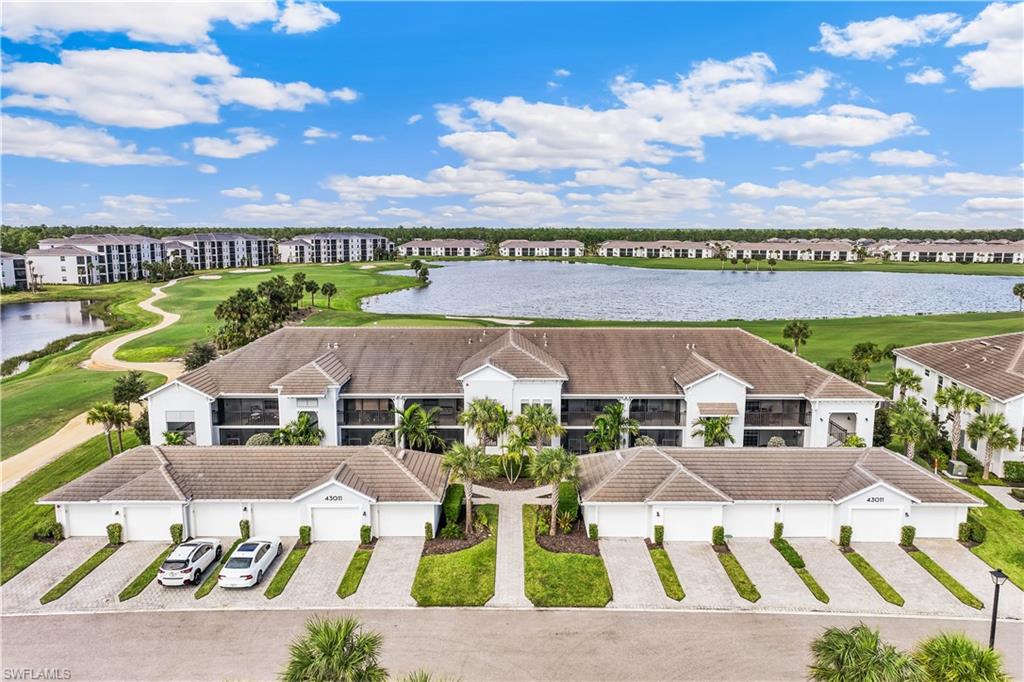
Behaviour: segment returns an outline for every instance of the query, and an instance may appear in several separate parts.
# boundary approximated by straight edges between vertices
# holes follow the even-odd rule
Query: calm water
[[[1019,277],[864,272],[769,272],[763,263],[761,272],[730,271],[663,270],[576,263],[495,261],[445,263],[445,267],[430,270],[431,285],[365,299],[364,309],[379,313],[401,314],[420,313],[454,315],[662,321],[878,316],[882,315],[1016,310],[1018,303],[1011,290]]]
[[[89,301],[58,301],[50,302],[5,304],[0,308],[0,328],[2,328],[2,358],[5,359],[43,348],[52,341],[68,336],[101,330],[105,328],[103,320],[87,312]]]

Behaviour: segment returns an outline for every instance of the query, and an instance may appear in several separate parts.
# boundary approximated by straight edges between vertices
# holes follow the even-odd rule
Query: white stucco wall
[[[653,505],[651,509],[652,517],[651,529],[648,537],[654,537],[653,525],[664,525],[664,540],[669,541],[710,541],[713,527],[717,525],[722,525],[723,505],[677,504],[671,505]]]
[[[685,388],[688,423],[683,435],[683,446],[703,447],[702,437],[692,435],[698,418],[702,416],[699,411],[699,403],[733,403],[736,407],[738,415],[733,417],[730,427],[730,432],[734,439],[734,443],[726,445],[736,447],[742,446],[744,425],[743,420],[746,398],[746,387],[734,379],[724,375],[718,374]]]
[[[957,538],[959,524],[967,520],[967,507],[958,505],[924,505],[916,504],[911,507],[909,520],[907,524],[915,527],[917,538]]]
[[[123,529],[123,540],[128,541],[170,541],[170,526],[177,523],[184,524],[183,505],[179,504],[131,504],[122,507],[121,514]]]
[[[875,406],[878,401],[872,400],[813,400],[811,404],[811,418],[810,427],[807,432],[805,446],[812,447],[828,447],[828,430],[829,420],[835,413],[837,423],[863,439],[868,446],[872,445],[873,437]],[[849,419],[840,415],[851,415]]]
[[[212,407],[210,399],[197,392],[178,383],[171,383],[156,390],[148,399],[151,440],[156,444],[163,444],[162,434],[167,430],[167,412],[192,412],[194,416],[196,445],[213,445]]]
[[[819,504],[815,503],[804,503],[780,503],[780,512],[777,519],[784,524],[783,536],[796,538],[805,537],[811,537],[826,538],[831,537],[832,521],[835,505],[828,503]]]
[[[748,537],[771,537],[775,519],[775,505],[759,503],[737,503],[724,506],[723,513],[723,524],[726,535],[739,538]]]
[[[909,516],[912,501],[903,494],[882,485],[877,485],[841,503],[834,514],[833,539],[838,539],[840,526],[845,525],[853,525],[853,541],[898,541],[900,529],[903,525],[910,525]],[[863,526],[863,520],[869,518],[862,515],[856,519],[854,515],[856,510],[888,510],[892,512],[891,517],[873,516],[868,522],[871,526]]]
[[[425,524],[430,522],[436,534],[440,509],[440,505],[431,503],[379,503],[374,506],[374,534],[381,537],[397,536],[402,537],[424,537]]]
[[[649,533],[649,507],[643,503],[632,504],[614,503],[584,505],[584,519],[588,527],[592,523],[598,524],[599,537],[647,537]]]
[[[318,425],[324,432],[324,437],[320,445],[337,445],[338,430],[337,425],[337,409],[338,393],[336,389],[330,388],[325,395],[300,397],[292,396],[280,396],[278,400],[280,413],[280,421],[282,425],[287,424],[298,418],[300,412],[316,412]],[[299,407],[299,401],[315,399],[317,403],[317,407]]]

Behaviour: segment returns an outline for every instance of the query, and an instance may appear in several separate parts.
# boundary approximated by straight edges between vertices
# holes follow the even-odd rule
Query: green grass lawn
[[[743,598],[753,603],[757,602],[761,596],[755,585],[746,573],[736,556],[730,552],[728,553],[715,553],[734,586],[738,594]]]
[[[979,610],[984,607],[983,603],[965,587],[947,572],[927,554],[919,550],[909,552],[910,556],[961,602],[971,607]]]
[[[56,546],[33,539],[33,531],[54,519],[53,506],[34,504],[39,498],[90,470],[109,459],[104,436],[97,436],[67,453],[28,476],[8,491],[0,495],[0,555],[2,562],[0,569],[0,583],[6,582],[43,555]],[[125,447],[133,447],[139,443],[133,433],[129,432],[125,434]]]
[[[107,546],[103,547],[76,568],[67,576],[45,593],[39,600],[42,605],[56,600],[63,596],[118,550],[123,545]]]
[[[1008,509],[988,493],[974,485],[963,484],[959,486],[986,502],[986,507],[969,509],[969,514],[985,526],[987,533],[985,541],[970,550],[991,566],[1003,570],[1014,584],[1024,590],[1024,516],[1013,510]]]
[[[681,585],[670,558],[667,553],[663,548],[650,548],[650,555],[667,596],[676,601],[684,599],[685,593]]]
[[[222,552],[221,558],[216,565],[213,570],[211,570],[192,596],[196,599],[200,599],[208,595],[217,586],[219,573],[234,551],[242,541],[242,538],[237,538],[228,549]]]
[[[425,556],[421,558],[412,587],[412,595],[419,606],[483,606],[494,596],[495,586],[498,510],[497,505],[487,504],[474,507],[475,514],[488,518],[488,525],[492,532],[491,536],[474,546],[457,552]]]
[[[265,597],[269,599],[273,599],[281,594],[296,571],[299,565],[306,555],[310,546],[300,547],[295,546],[289,553],[265,591]]]
[[[538,545],[535,538],[536,510],[533,506],[523,506],[525,594],[536,607],[603,607],[612,599],[612,589],[602,557],[581,554],[549,552]]]
[[[337,591],[337,595],[341,598],[346,598],[352,595],[357,591],[372,555],[372,550],[358,549],[353,556],[339,585]]]
[[[842,553],[846,558],[878,593],[884,599],[888,602],[900,607],[904,605],[905,602],[903,598],[881,575],[864,557],[853,551]]]
[[[170,545],[157,556],[152,563],[148,566],[127,586],[119,593],[118,597],[119,601],[125,601],[135,597],[143,591],[155,578],[159,569],[162,564],[175,548],[175,545]]]

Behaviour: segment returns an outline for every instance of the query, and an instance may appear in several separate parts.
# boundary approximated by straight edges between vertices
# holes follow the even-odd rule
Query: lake
[[[77,334],[88,333],[105,329],[105,325],[102,319],[88,312],[89,301],[57,301],[53,302],[18,303],[0,305],[0,334],[2,334],[2,360],[36,350],[41,349],[54,340]]]
[[[769,272],[763,263],[760,271],[730,270],[675,270],[619,267],[599,264],[540,261],[468,261],[444,263],[442,268],[430,269],[431,285],[364,299],[363,308],[374,313],[522,317],[644,321],[820,318],[968,312],[1016,311],[1018,302],[1010,290],[1020,278],[1002,276],[806,271]]]

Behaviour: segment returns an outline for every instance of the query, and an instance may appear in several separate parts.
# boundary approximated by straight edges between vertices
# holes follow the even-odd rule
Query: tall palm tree
[[[703,438],[704,446],[708,447],[723,446],[727,443],[734,443],[735,439],[730,430],[732,418],[728,416],[719,416],[717,417],[701,417],[695,422],[696,426],[691,435],[694,437],[699,437]]]
[[[895,368],[888,374],[886,386],[891,393],[895,393],[898,389],[898,400],[905,400],[907,390],[913,390],[919,392],[922,390],[922,380],[920,376],[910,368]]]
[[[94,405],[88,412],[86,416],[86,420],[88,424],[101,424],[106,436],[108,447],[108,451],[111,459],[114,455],[111,433],[115,426],[117,419],[117,406],[111,402],[101,402]]]
[[[442,458],[442,465],[449,469],[451,480],[463,484],[466,508],[465,532],[469,533],[472,529],[472,500],[473,486],[475,481],[491,478],[496,472],[497,459],[485,454],[483,446],[471,446],[457,442],[452,444]]]
[[[123,439],[123,430],[132,424],[132,417],[128,405],[114,403],[114,408],[111,412],[111,416],[113,420],[113,425],[116,430],[117,434],[119,448],[119,452],[124,450]]]
[[[972,440],[985,441],[985,457],[983,463],[983,479],[989,479],[993,455],[996,450],[1011,449],[1018,447],[1018,440],[1003,414],[989,413],[984,413],[976,416],[968,426],[966,432]]]
[[[970,680],[976,682],[1007,682],[1011,679],[1004,671],[1000,654],[994,650],[983,647],[963,633],[939,633],[919,643],[914,652],[914,658],[921,668],[925,679],[930,680]]]
[[[634,418],[626,417],[623,402],[615,401],[605,405],[601,413],[595,418],[592,431],[588,432],[585,436],[592,452],[611,450],[621,447],[626,436],[639,434],[639,422]]]
[[[530,434],[525,425],[523,415],[519,415],[514,421],[508,432],[501,457],[501,466],[504,474],[509,483],[515,483],[518,479],[522,472],[524,458],[533,453]]]
[[[535,449],[539,452],[544,445],[544,441],[564,434],[565,430],[550,405],[536,404],[530,404],[523,409],[521,415],[521,426],[524,432],[531,435],[535,442]]]
[[[308,412],[301,412],[295,420],[278,429],[273,432],[274,445],[307,445],[311,446],[320,444],[324,437],[324,431],[318,427]]]
[[[331,305],[331,298],[339,292],[335,284],[331,282],[325,282],[321,288],[321,293],[326,297],[327,301],[327,308],[330,309]]]
[[[980,411],[986,401],[985,395],[959,385],[951,384],[938,390],[935,396],[935,401],[937,405],[947,410],[947,418],[951,423],[950,435],[953,447],[954,460],[958,449],[961,447],[962,413],[968,411]],[[916,390],[920,390],[919,386]]]
[[[808,668],[808,678],[820,682],[901,682],[919,679],[919,667],[913,658],[881,639],[878,631],[861,624],[847,630],[836,627],[828,628],[811,643],[812,663]]]
[[[896,402],[889,411],[887,418],[891,433],[895,440],[905,448],[905,454],[908,459],[913,459],[916,447],[938,436],[938,431],[924,407],[915,400],[909,399]]]
[[[315,616],[306,622],[306,633],[289,645],[289,661],[279,677],[286,682],[384,682],[388,677],[387,671],[379,663],[383,641],[381,635],[375,632],[363,630],[358,620],[351,618],[335,620]]]
[[[310,294],[311,307],[315,305],[315,294],[320,291],[320,285],[316,282],[312,280],[305,281],[304,287],[305,291]]]
[[[444,440],[436,431],[437,414],[441,408],[435,407],[428,410],[417,403],[409,404],[403,411],[397,413],[398,423],[394,429],[394,433],[398,436],[398,445],[420,450],[426,450],[443,444]]]
[[[488,444],[497,444],[500,438],[509,429],[510,419],[508,412],[502,404],[491,398],[477,398],[470,402],[459,416],[459,422],[468,426],[475,431],[478,440],[485,449]]]
[[[806,322],[799,320],[795,320],[787,323],[784,328],[782,334],[784,338],[789,339],[793,342],[794,354],[799,356],[799,346],[806,345],[807,341],[812,334],[812,330]]]
[[[551,502],[549,534],[554,536],[557,526],[557,512],[561,483],[565,481],[575,481],[578,461],[575,455],[560,447],[549,447],[539,451],[529,462],[529,472],[534,481],[541,485],[546,484],[551,486]]]
[[[1014,284],[1012,291],[1015,296],[1019,298],[1019,311],[1024,311],[1024,282]]]

